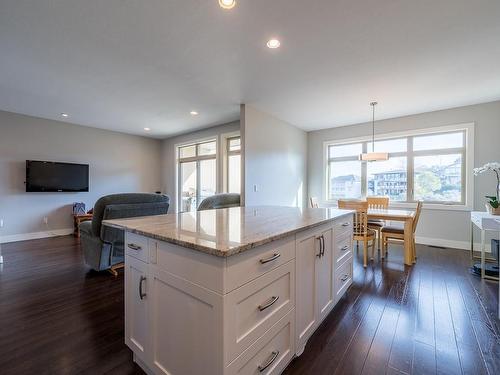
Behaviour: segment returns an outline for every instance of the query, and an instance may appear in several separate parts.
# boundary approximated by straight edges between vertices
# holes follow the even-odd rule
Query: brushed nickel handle
[[[266,309],[270,307],[279,300],[279,296],[272,296],[269,300],[265,302],[261,305],[258,306],[258,308],[260,311],[264,311]]]
[[[325,242],[324,235],[321,235],[322,249],[322,256],[326,255],[325,254]]]
[[[349,277],[349,275],[345,274],[341,279],[342,282],[345,282]]]
[[[128,245],[127,243],[128,248],[129,248],[136,251],[142,250],[142,247],[139,245],[133,243],[129,243]]]
[[[273,261],[279,258],[281,255],[280,253],[276,253],[271,256],[271,257],[264,259],[260,259],[260,263],[263,264],[265,264]]]
[[[259,372],[262,372],[266,370],[278,357],[280,352],[278,350],[272,352],[270,358],[263,364],[258,366],[258,368]]]
[[[146,279],[146,277],[142,276],[140,277],[139,288],[139,296],[142,301],[147,295],[148,294],[144,293],[142,287],[143,283]]]
[[[346,227],[350,225],[350,223],[348,222],[346,222],[341,225],[344,227]]]
[[[340,249],[342,250],[340,251],[346,251],[350,248],[348,247],[350,246],[346,245]]]

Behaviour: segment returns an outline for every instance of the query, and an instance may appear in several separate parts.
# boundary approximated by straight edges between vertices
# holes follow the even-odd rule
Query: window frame
[[[196,196],[197,204],[199,204],[201,196],[200,194],[201,190],[200,167],[200,162],[206,160],[215,160],[216,166],[216,193],[219,193],[219,173],[220,173],[218,165],[219,155],[218,156],[219,143],[217,137],[208,137],[210,138],[201,139],[176,145],[175,149],[176,157],[176,192],[177,212],[191,212],[189,211],[182,211],[182,187],[181,174],[182,176],[181,168],[183,163],[196,162]],[[199,149],[199,145],[206,143],[211,143],[215,141],[215,153],[208,155],[198,155]],[[181,149],[185,147],[194,146],[195,146],[195,156],[181,158],[180,155]]]
[[[474,122],[453,125],[379,134],[375,136],[375,141],[379,141],[403,138],[407,138],[407,152],[389,153],[389,157],[407,156],[407,194],[406,201],[391,201],[391,207],[399,207],[404,208],[413,207],[415,203],[414,194],[414,158],[420,156],[461,154],[462,160],[461,202],[429,201],[425,201],[425,207],[431,209],[459,210],[468,211],[473,209],[474,187],[473,181],[474,149]],[[372,141],[371,136],[360,137],[323,142],[323,198],[327,204],[336,204],[338,200],[329,198],[330,161],[357,160],[357,156],[349,157],[330,158],[329,147],[356,143],[362,143],[363,152],[367,151],[368,144]],[[439,149],[413,151],[413,138],[420,136],[454,133],[463,131],[464,146],[459,148]],[[361,162],[361,198],[365,199],[368,189],[367,162]]]
[[[241,181],[243,175],[242,166],[242,147],[243,149],[241,132],[237,131],[233,132],[221,134],[222,153],[223,157],[222,159],[223,163],[222,168],[223,172],[222,179],[222,184],[223,192],[227,193],[229,190],[229,155],[240,155],[240,195],[242,195],[242,191],[243,187]],[[240,138],[240,150],[234,151],[230,151],[229,145],[230,139]]]

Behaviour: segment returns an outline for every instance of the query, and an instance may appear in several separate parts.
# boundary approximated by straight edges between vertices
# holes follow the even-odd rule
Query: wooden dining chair
[[[317,197],[310,197],[310,202],[311,208],[319,208],[319,205]]]
[[[377,196],[370,196],[366,198],[369,209],[388,209],[389,205],[390,199],[389,197]],[[381,230],[386,224],[385,220],[375,219],[368,219],[368,227],[376,231],[378,240],[378,250],[380,251],[382,248],[382,239]],[[383,253],[382,256],[383,258]]]
[[[348,209],[356,211],[354,215],[353,228],[353,240],[356,241],[357,247],[359,250],[359,241],[363,241],[363,266],[367,268],[368,254],[368,248],[372,247],[371,258],[373,261],[376,238],[376,232],[368,227],[368,217],[367,213],[368,209],[368,203],[365,201],[358,201],[338,200],[338,207],[341,209]]]
[[[404,227],[396,226],[384,226],[381,230],[382,236],[383,252],[386,256],[388,252],[388,244],[391,243],[400,244],[404,244]],[[411,245],[412,253],[412,257],[416,260],[416,246],[415,235],[419,219],[422,209],[423,203],[422,201],[418,201],[416,206],[415,215],[413,219],[412,228],[412,241]]]

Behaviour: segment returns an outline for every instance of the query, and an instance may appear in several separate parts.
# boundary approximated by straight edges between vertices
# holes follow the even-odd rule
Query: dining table
[[[369,208],[367,214],[369,220],[376,220],[404,222],[404,264],[411,266],[416,262],[416,254],[414,246],[413,233],[413,222],[415,215],[415,211],[404,209],[393,209]]]

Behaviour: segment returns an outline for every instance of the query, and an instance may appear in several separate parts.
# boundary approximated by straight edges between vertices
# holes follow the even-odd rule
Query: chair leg
[[[364,263],[364,267],[367,267],[368,255],[368,242],[366,237],[365,236],[363,250]]]
[[[108,271],[115,276],[118,276],[118,274],[117,270],[125,267],[125,263],[123,262],[121,263],[119,263],[112,266],[110,268]]]
[[[379,228],[378,231],[378,246],[379,252],[383,251],[382,246],[382,234],[381,229],[383,228]]]

